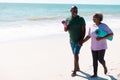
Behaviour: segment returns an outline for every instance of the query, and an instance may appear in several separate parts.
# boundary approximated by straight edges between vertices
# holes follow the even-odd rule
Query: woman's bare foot
[[[91,78],[93,78],[97,77],[97,75],[92,75]]]

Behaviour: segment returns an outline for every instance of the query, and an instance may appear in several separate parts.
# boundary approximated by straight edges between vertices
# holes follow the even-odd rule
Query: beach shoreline
[[[73,4],[56,4],[43,4],[38,4],[28,3],[30,4],[22,3],[0,3],[0,9],[1,13],[0,18],[0,80],[74,80],[72,79],[79,80],[96,80],[89,77],[93,74],[92,63],[92,57],[90,47],[90,41],[86,42],[81,49],[80,55],[80,67],[81,71],[77,72],[77,76],[75,77],[71,77],[71,75],[73,68],[73,57],[71,49],[69,42],[69,37],[68,33],[64,32],[63,26],[60,21],[67,19],[66,18],[71,15],[69,14],[70,10],[69,10]],[[112,41],[108,41],[108,48],[105,55],[106,62],[108,69],[108,74],[104,75],[103,71],[103,67],[99,64],[100,65],[98,71],[98,80],[115,80],[120,78],[120,56],[119,52],[120,44],[119,42],[120,36],[119,37],[120,31],[120,13],[119,15],[120,10],[120,8],[119,10],[120,5],[100,5],[82,4],[78,4],[76,5],[79,9],[79,10],[78,14],[84,18],[86,22],[86,35],[90,26],[93,24],[92,17],[95,12],[102,12],[104,16],[103,24],[104,23],[106,23],[113,30],[114,34],[113,40]]]

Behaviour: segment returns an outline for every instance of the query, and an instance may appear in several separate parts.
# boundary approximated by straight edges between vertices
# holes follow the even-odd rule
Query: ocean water
[[[65,19],[67,17],[71,15],[70,13],[70,9],[72,5],[76,5],[78,8],[79,15],[84,17],[87,24],[87,29],[92,23],[93,25],[92,18],[92,17],[94,13],[99,12],[103,13],[104,17],[104,21],[102,21],[106,23],[114,30],[119,30],[120,28],[120,5],[99,5],[81,4],[49,4],[31,3],[0,3],[0,41],[12,40],[16,39],[31,38],[39,37],[48,35],[57,34],[64,34],[63,27],[63,26],[61,23],[61,21]]]

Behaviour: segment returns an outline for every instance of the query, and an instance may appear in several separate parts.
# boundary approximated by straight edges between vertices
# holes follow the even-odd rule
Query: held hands
[[[78,44],[80,46],[84,45],[83,44],[83,41],[79,41]]]

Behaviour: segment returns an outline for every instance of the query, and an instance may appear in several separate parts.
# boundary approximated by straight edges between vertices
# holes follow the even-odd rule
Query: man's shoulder
[[[79,19],[85,19],[83,17],[78,15]]]

